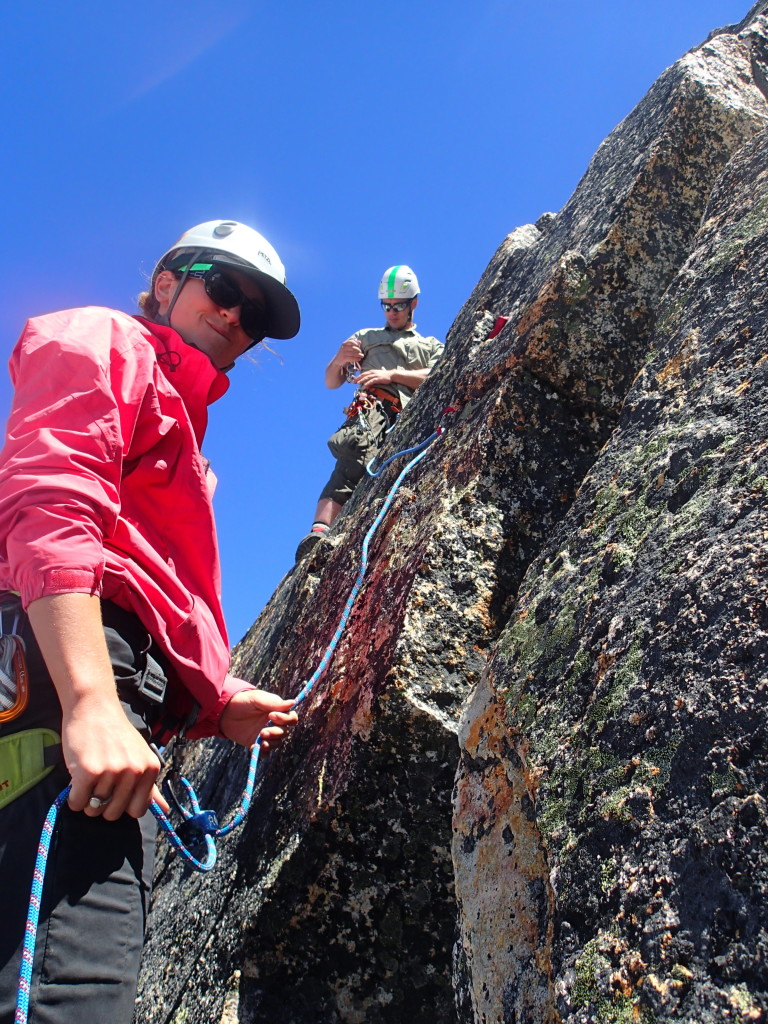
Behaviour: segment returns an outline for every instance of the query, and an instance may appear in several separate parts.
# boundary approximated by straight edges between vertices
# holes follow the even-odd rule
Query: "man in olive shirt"
[[[423,337],[414,329],[413,312],[418,303],[419,287],[415,273],[406,265],[396,265],[385,272],[380,282],[378,294],[386,319],[386,327],[363,329],[345,341],[325,369],[325,385],[334,390],[349,381],[358,387],[355,398],[347,410],[347,419],[329,440],[328,445],[337,462],[329,480],[321,494],[310,533],[299,544],[295,559],[301,559],[327,531],[365,473],[365,467],[379,450],[387,431],[436,363],[443,351],[443,344],[433,337]]]

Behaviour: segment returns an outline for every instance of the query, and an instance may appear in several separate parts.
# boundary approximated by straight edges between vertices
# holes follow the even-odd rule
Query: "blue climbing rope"
[[[377,478],[388,465],[401,456],[418,452],[428,447],[435,440],[441,436],[443,432],[443,428],[437,428],[435,432],[419,444],[411,448],[396,453],[383,462],[379,468],[375,473],[371,468],[375,462],[376,456],[370,460],[366,466],[366,471],[372,478]],[[399,486],[400,479],[399,477],[395,486]],[[406,467],[406,471],[410,471],[410,464]]]
[[[427,453],[427,448],[443,434],[442,429],[438,428],[426,441],[414,448],[402,451],[393,456],[384,463],[377,473],[369,473],[374,477],[379,475],[383,468],[399,456],[419,452],[403,469],[390,489],[380,511],[363,539],[360,565],[355,582],[350,593],[337,628],[314,673],[304,685],[294,702],[294,707],[304,700],[324,672],[343,633],[353,606],[362,584],[368,566],[368,551],[370,543],[388,511],[403,480]]]
[[[184,819],[182,829],[177,831],[157,801],[150,802],[150,809],[171,845],[192,867],[201,872],[208,872],[215,866],[217,855],[215,839],[226,836],[243,822],[251,805],[260,755],[261,741],[259,736],[252,749],[246,784],[240,804],[231,821],[220,828],[214,811],[201,810],[197,796],[190,782],[179,774],[175,780],[185,791],[191,807],[187,808],[174,796],[174,801]],[[302,703],[325,672],[344,631],[367,570],[369,545],[391,506],[403,480],[424,457],[432,443],[442,436],[443,428],[438,428],[424,442],[389,457],[375,473],[370,468],[374,460],[368,464],[367,471],[373,477],[378,477],[387,465],[399,457],[416,453],[403,469],[390,489],[378,514],[363,539],[359,569],[335,632],[314,673],[303,685],[291,707],[291,711]],[[14,1024],[27,1024],[35,945],[47,858],[59,809],[66,802],[70,789],[69,785],[55,800],[48,813],[44,825],[35,866],[24,941]],[[186,840],[196,846],[202,836],[205,841],[205,856],[202,860],[189,847],[180,834],[183,829],[185,837],[192,835],[195,840]]]
[[[35,864],[21,960],[16,1008],[14,1020],[15,1024],[26,1024],[28,1013],[36,939],[43,889],[46,864],[57,817],[60,808],[68,796],[71,787],[67,787],[56,799],[49,810],[44,823]]]

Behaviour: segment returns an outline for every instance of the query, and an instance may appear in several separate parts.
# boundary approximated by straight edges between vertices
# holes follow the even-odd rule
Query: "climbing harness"
[[[217,857],[215,840],[227,835],[244,821],[251,804],[260,756],[261,740],[258,736],[252,750],[245,787],[238,807],[231,821],[220,828],[215,811],[201,809],[192,784],[179,772],[186,742],[174,743],[172,772],[173,784],[169,782],[163,787],[185,820],[176,830],[160,806],[153,800],[150,809],[173,848],[196,870],[207,873],[214,867]],[[426,455],[430,446],[443,435],[445,429],[439,426],[429,437],[418,445],[392,455],[374,474],[368,466],[369,476],[378,477],[386,466],[399,457],[413,455],[390,488],[379,512],[363,539],[359,569],[335,632],[315,671],[303,685],[291,706],[292,711],[305,700],[324,673],[342,636],[367,571],[369,545],[387,513],[404,479]],[[47,860],[59,810],[67,800],[71,787],[67,786],[58,796],[49,810],[43,828],[34,871],[23,947],[14,1024],[27,1024],[35,947]],[[187,808],[172,787],[177,784],[183,789],[189,804]],[[206,847],[202,860],[195,849],[202,841]],[[445,410],[446,414],[455,410],[450,408]]]
[[[37,727],[0,736],[0,809],[8,805],[47,776],[61,760],[61,741],[58,734],[47,728]],[[0,604],[0,725],[18,718],[27,708],[29,689],[25,644],[19,632],[22,613],[18,598],[13,597]]]
[[[8,805],[41,781],[63,760],[60,735],[47,728],[40,727],[21,731],[0,737],[0,809]]]
[[[384,389],[373,387],[363,390],[358,390],[349,406],[345,407],[343,411],[348,419],[372,409],[378,404],[383,408],[388,421],[391,425],[402,410],[402,405],[400,399]]]
[[[397,418],[402,409],[400,399],[381,388],[370,388],[356,391],[352,401],[349,406],[343,409],[348,423],[357,418],[362,427],[370,433],[374,443],[379,443],[381,439],[394,428]],[[366,414],[376,408],[380,409],[387,427],[381,434],[377,434],[371,425]]]
[[[368,393],[372,395],[378,402],[385,414],[389,424],[389,429],[392,429],[398,416],[402,411],[402,404],[400,398],[396,396],[384,389],[376,387],[368,388]]]
[[[354,395],[352,402],[347,406],[342,409],[347,420],[351,420],[358,416],[364,416],[364,414],[374,408],[379,404],[377,398],[369,390],[357,390]]]
[[[385,435],[394,425],[397,413],[392,413],[379,399],[366,390],[357,390],[349,406],[343,408],[346,418],[344,423],[332,436],[327,443],[334,457],[341,458],[351,451],[356,460],[361,445],[370,445],[363,438],[365,434],[370,435],[371,443],[378,446]],[[377,425],[375,417],[372,421],[370,414],[377,410],[381,415],[381,427]]]

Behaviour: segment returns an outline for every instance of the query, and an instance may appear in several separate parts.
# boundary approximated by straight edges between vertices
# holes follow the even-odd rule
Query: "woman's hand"
[[[257,738],[261,735],[261,749],[265,752],[282,743],[286,734],[298,721],[298,713],[290,710],[294,701],[290,699],[283,699],[276,694],[253,687],[249,687],[234,694],[220,716],[219,723],[221,731],[228,739],[250,748],[255,744]]]
[[[104,702],[83,700],[75,703],[64,717],[62,728],[62,739],[64,759],[72,780],[68,804],[73,811],[82,811],[89,816],[102,816],[107,820],[117,820],[124,812],[137,819],[144,815],[153,798],[168,812],[168,805],[155,785],[161,766],[157,756],[127,718],[117,699]]]
[[[102,627],[100,602],[97,596],[79,593],[63,593],[40,598],[30,603],[28,610],[31,625],[57,692],[62,710],[62,741],[65,763],[72,780],[68,803],[72,810],[115,821],[124,812],[136,818],[143,816],[153,798],[167,811],[168,804],[154,785],[160,770],[159,759],[126,717],[117,695],[114,675]]]

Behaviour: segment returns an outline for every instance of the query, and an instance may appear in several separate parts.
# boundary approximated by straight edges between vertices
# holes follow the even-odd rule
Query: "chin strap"
[[[193,266],[206,250],[202,249],[191,255],[184,270],[181,275],[174,293],[167,309],[165,313],[158,315],[157,321],[165,326],[171,327],[170,317],[172,310]]]

